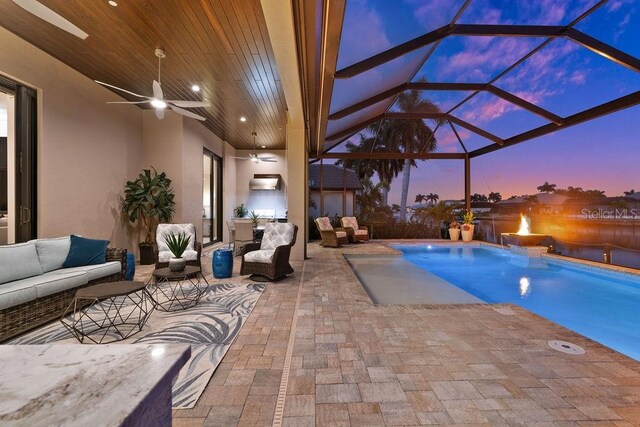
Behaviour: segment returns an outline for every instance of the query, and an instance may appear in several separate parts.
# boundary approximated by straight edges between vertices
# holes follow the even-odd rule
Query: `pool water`
[[[612,272],[602,272],[540,258],[526,258],[504,250],[484,247],[393,246],[401,251],[406,260],[488,303],[513,303],[640,361],[640,278]]]

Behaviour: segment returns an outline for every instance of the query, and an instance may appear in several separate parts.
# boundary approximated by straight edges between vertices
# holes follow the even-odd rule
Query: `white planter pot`
[[[186,266],[186,261],[184,258],[180,257],[181,258],[171,257],[169,261],[169,267],[170,271],[175,272],[179,272],[184,270]]]
[[[461,230],[462,240],[465,242],[469,242],[473,240],[474,229],[474,225],[472,224],[468,224],[470,228],[469,230],[465,230],[463,229]]]
[[[449,231],[449,233],[451,241],[458,241],[460,237],[460,229],[456,228],[450,228]]]

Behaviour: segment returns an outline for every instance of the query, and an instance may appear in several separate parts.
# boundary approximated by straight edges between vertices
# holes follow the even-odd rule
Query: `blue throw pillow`
[[[63,264],[63,268],[75,267],[100,264],[106,263],[106,251],[110,242],[106,240],[100,240],[83,238],[75,235],[70,236],[71,242],[69,252]]]

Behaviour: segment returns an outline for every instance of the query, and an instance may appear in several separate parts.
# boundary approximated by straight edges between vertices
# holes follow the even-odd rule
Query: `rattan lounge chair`
[[[369,241],[368,228],[364,226],[359,226],[356,217],[341,217],[341,224],[346,231],[348,237],[348,241],[352,243],[362,241]]]
[[[277,281],[285,278],[287,274],[293,273],[294,271],[289,262],[289,258],[291,249],[295,243],[298,229],[297,225],[290,223],[266,223],[264,233],[261,243],[249,243],[244,246],[245,252],[242,259],[240,275],[250,275],[251,280],[258,281]]]
[[[183,254],[183,258],[186,260],[186,264],[192,266],[201,267],[201,253],[202,247],[201,243],[196,241],[196,227],[192,224],[159,224],[156,233],[156,241],[157,249],[155,252],[156,259],[155,268],[157,269],[164,268],[169,266],[169,259],[173,256],[165,242],[165,238],[172,233],[177,234],[184,233],[192,238]]]
[[[319,217],[314,220],[315,224],[321,235],[322,240],[320,244],[321,246],[330,247],[339,247],[343,244],[347,244],[347,234],[345,230],[340,228],[334,229],[331,224],[329,218],[325,217]]]

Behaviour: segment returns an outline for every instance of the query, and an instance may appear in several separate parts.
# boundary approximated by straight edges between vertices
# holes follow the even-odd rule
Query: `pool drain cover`
[[[585,354],[585,350],[581,347],[575,344],[564,341],[552,340],[548,341],[548,345],[553,349],[567,354],[578,355]]]

